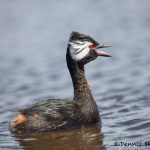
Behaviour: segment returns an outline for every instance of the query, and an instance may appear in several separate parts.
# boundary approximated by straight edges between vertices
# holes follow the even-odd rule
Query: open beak
[[[111,47],[108,45],[97,45],[99,46],[95,47],[95,50],[97,54],[97,56],[110,57],[112,57],[110,55],[103,51],[98,50],[98,49],[107,47]]]

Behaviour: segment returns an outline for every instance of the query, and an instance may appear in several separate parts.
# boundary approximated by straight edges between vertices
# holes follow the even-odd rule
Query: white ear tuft
[[[72,58],[76,61],[78,61],[82,59],[88,54],[90,50],[89,46],[91,43],[92,42],[84,41],[85,42],[79,41],[75,41],[73,42],[69,42],[70,46],[70,53]]]

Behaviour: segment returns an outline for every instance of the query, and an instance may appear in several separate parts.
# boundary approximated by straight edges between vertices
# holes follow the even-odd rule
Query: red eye
[[[91,44],[89,46],[90,49],[94,48],[94,46],[95,45]]]

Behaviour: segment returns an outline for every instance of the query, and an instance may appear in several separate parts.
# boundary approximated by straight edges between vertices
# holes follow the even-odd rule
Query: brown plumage
[[[94,123],[99,121],[99,114],[97,106],[85,77],[84,65],[93,60],[97,58],[97,56],[104,56],[109,57],[109,55],[101,51],[97,52],[96,49],[106,47],[97,43],[92,37],[84,35],[77,32],[72,32],[69,42],[66,55],[66,59],[68,68],[72,79],[74,90],[74,96],[73,101],[68,100],[56,99],[52,99],[39,102],[29,107],[23,109],[19,109],[19,113],[17,117],[11,121],[10,126],[11,131],[15,132],[38,131],[45,131],[59,129],[70,128],[82,125]]]

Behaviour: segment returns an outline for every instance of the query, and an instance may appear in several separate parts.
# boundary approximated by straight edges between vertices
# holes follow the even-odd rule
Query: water
[[[4,150],[17,149],[49,149],[53,150],[58,149],[72,150],[101,149],[113,150],[136,149],[145,150],[150,149],[150,146],[145,146],[145,142],[150,142],[150,63],[150,51],[149,47],[150,39],[150,2],[147,0],[139,1],[141,0],[111,0],[107,1],[101,0],[90,1],[84,0],[82,2],[78,0],[74,1],[65,0],[65,1],[17,1],[18,0],[10,1],[0,1],[0,96],[0,149]],[[86,74],[92,89],[94,97],[100,109],[100,114],[102,121],[101,127],[95,125],[74,130],[62,131],[50,133],[44,133],[24,135],[12,135],[8,129],[8,122],[17,114],[16,108],[36,102],[42,99],[51,98],[73,98],[72,85],[65,61],[65,56],[67,41],[71,31],[78,31],[90,35],[102,43],[112,45],[112,47],[105,50],[113,56],[112,58],[101,58],[86,66]],[[126,146],[124,145],[130,143],[138,142],[139,146],[132,145]],[[119,142],[120,146],[114,146],[114,142]]]

